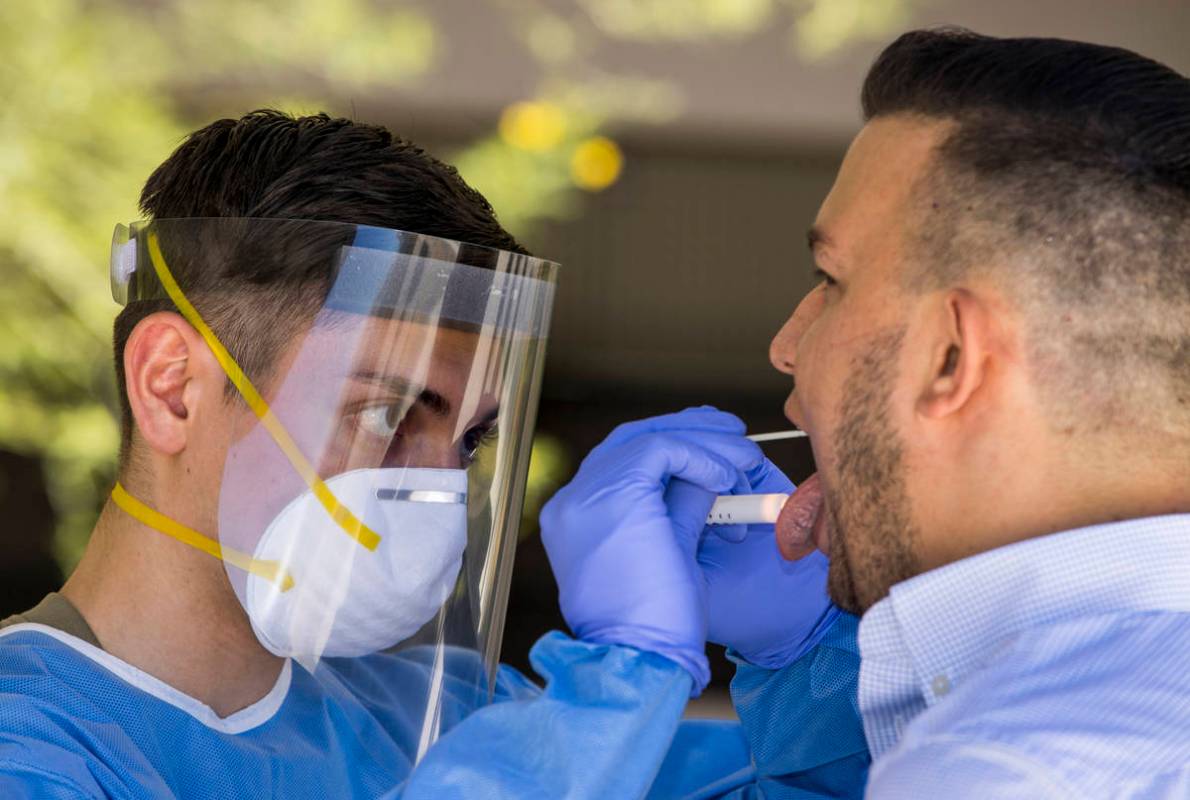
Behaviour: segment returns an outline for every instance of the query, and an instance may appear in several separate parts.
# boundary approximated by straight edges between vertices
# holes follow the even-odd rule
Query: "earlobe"
[[[940,318],[928,379],[917,401],[917,410],[923,416],[936,419],[957,413],[966,407],[984,383],[990,351],[990,317],[983,303],[968,290],[956,290],[946,294],[944,311]]]
[[[187,423],[192,415],[195,347],[201,342],[196,332],[178,315],[171,312],[158,312],[147,317],[136,325],[128,339],[123,353],[127,396],[138,433],[151,449],[166,455],[175,455],[185,448],[190,427]]]

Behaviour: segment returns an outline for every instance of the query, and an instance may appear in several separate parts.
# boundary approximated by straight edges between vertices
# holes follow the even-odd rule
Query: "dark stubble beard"
[[[882,331],[873,338],[869,347],[854,363],[842,393],[841,421],[834,433],[836,464],[829,481],[824,481],[830,536],[829,594],[836,605],[854,614],[862,614],[885,595],[893,585],[918,573],[911,546],[915,537],[904,476],[902,443],[891,421],[891,397],[905,328]]]

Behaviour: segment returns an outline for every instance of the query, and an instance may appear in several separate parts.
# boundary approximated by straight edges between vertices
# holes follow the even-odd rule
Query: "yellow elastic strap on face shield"
[[[152,265],[160,282],[185,319],[198,331],[235,387],[325,510],[343,531],[369,550],[374,551],[382,538],[353,514],[347,507],[340,503],[299,449],[282,424],[271,411],[268,404],[198,312],[185,296],[166,265],[156,234],[150,231],[147,236],[147,247]]]
[[[255,559],[241,552],[222,545],[218,542],[154,510],[132,496],[117,482],[111,493],[112,500],[125,512],[142,523],[201,551],[279,586],[284,593],[294,586],[293,578],[275,561]]]

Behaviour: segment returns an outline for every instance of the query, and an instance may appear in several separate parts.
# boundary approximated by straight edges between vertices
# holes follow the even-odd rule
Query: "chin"
[[[832,551],[828,569],[828,595],[833,603],[841,609],[858,616],[863,614],[866,608],[861,606],[851,574],[850,566],[847,560],[838,553]]]

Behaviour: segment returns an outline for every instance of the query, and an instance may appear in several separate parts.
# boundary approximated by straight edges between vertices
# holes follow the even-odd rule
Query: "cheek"
[[[837,397],[834,372],[839,363],[837,356],[832,353],[826,328],[819,321],[803,334],[800,345],[797,378],[797,394],[808,424],[813,424],[815,420],[822,420],[825,412],[829,412],[831,397]]]
[[[386,458],[384,466],[394,466],[437,469],[462,469],[464,466],[460,450],[446,437],[432,439],[422,438],[415,447],[406,449],[402,452],[391,452]]]

